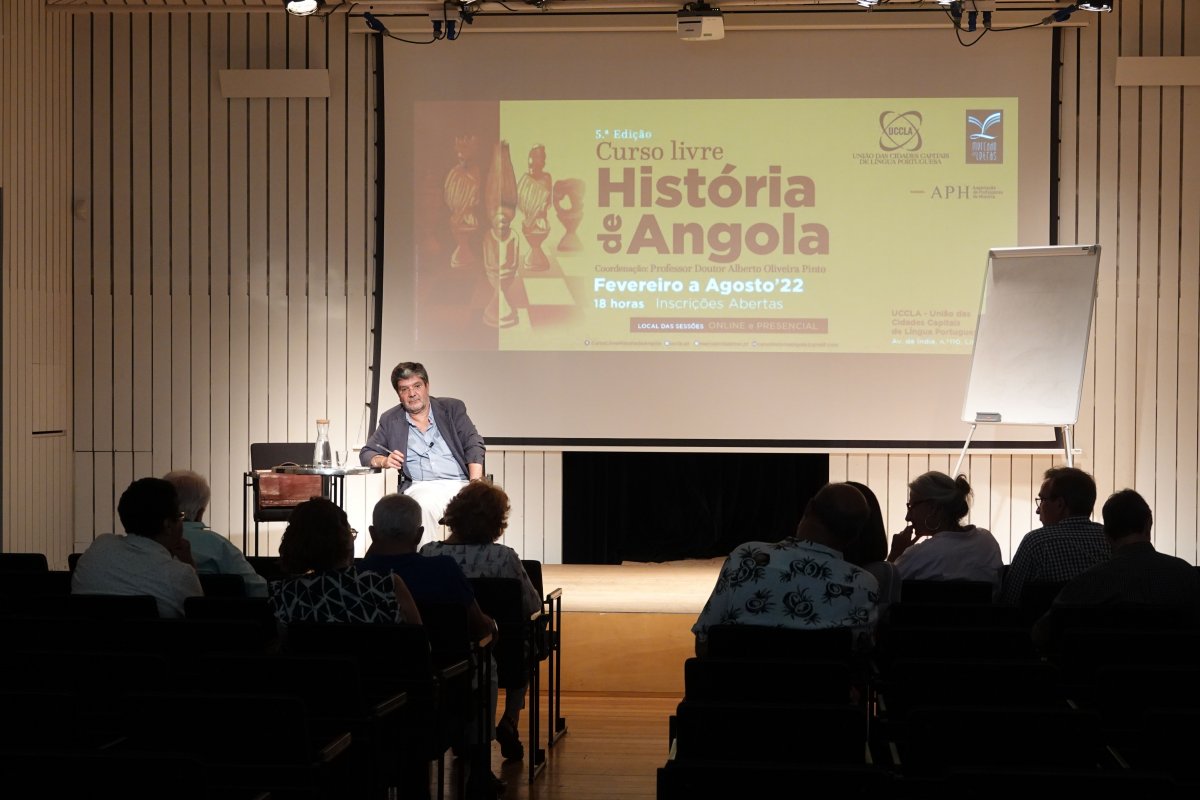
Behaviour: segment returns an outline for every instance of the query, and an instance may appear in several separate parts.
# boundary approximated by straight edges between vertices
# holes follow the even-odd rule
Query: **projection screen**
[[[431,393],[464,398],[487,440],[514,444],[942,447],[961,443],[967,431],[960,415],[989,248],[1049,243],[1051,35],[1047,29],[996,34],[972,48],[960,47],[950,30],[738,31],[714,43],[684,43],[668,32],[481,33],[470,28],[458,39],[424,47],[386,43],[386,227],[381,411],[395,400],[385,381],[393,363],[422,361],[430,371]],[[976,433],[976,440],[1051,441],[1050,430],[996,426]]]

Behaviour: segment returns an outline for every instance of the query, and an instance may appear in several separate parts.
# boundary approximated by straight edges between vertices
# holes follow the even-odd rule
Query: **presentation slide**
[[[488,442],[512,445],[737,448],[955,448],[969,432],[961,417],[989,249],[1050,244],[1052,38],[1049,30],[1014,31],[962,48],[950,30],[851,29],[732,31],[720,42],[686,44],[669,31],[491,32],[482,16],[458,40],[422,47],[385,42],[385,222],[382,344],[383,376],[399,361],[419,361],[429,367],[432,393],[463,398]],[[985,425],[974,441],[1052,445],[1053,430]],[[384,386],[380,413],[395,402]]]
[[[987,248],[1018,243],[1017,98],[912,98],[877,99],[520,101],[417,104],[416,162],[421,186],[440,187],[440,197],[424,198],[417,224],[417,330],[449,348],[552,351],[689,349],[735,351],[970,354]],[[913,244],[936,239],[938,257]]]

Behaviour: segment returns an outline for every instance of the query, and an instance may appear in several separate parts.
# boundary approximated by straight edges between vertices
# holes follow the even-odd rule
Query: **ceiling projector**
[[[724,35],[723,15],[720,9],[710,6],[705,3],[688,3],[677,14],[677,34],[680,39],[686,41],[709,41],[722,39]]]

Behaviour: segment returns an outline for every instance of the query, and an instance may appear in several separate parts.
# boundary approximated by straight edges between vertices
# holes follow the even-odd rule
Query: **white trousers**
[[[418,502],[422,510],[422,523],[424,527],[420,546],[432,541],[443,541],[448,531],[439,522],[449,501],[469,482],[462,480],[440,479],[438,480],[414,481],[404,493]]]

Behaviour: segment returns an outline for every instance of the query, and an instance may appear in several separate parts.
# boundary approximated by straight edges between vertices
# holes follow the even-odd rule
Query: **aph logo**
[[[965,160],[967,164],[1003,164],[1004,123],[1002,110],[992,109],[983,110],[967,110],[965,123],[966,149]]]
[[[921,132],[923,117],[919,111],[894,112],[889,110],[881,113],[879,119],[881,133],[879,141],[880,149],[885,152],[903,151],[914,152],[921,150],[923,142]]]

